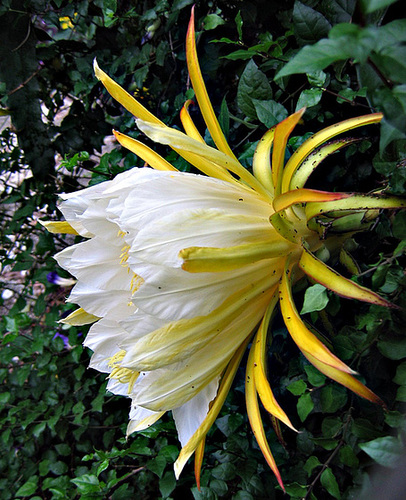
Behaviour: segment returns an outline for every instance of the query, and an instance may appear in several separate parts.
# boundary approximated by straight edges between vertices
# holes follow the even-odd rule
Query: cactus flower
[[[120,132],[115,132],[118,141],[153,168],[136,168],[120,174],[114,179],[74,193],[63,195],[60,207],[66,221],[44,223],[50,231],[80,234],[86,239],[55,255],[59,265],[74,275],[77,281],[68,300],[80,306],[64,322],[75,324],[93,323],[84,344],[94,351],[90,366],[109,375],[108,391],[132,398],[128,434],[152,425],[168,410],[172,411],[182,448],[175,465],[177,478],[190,456],[196,452],[196,476],[198,483],[206,435],[223,405],[245,350],[250,346],[246,372],[246,398],[249,421],[262,452],[282,488],[283,483],[267,442],[260,414],[259,400],[271,415],[293,429],[292,423],[274,397],[266,375],[267,336],[272,332],[272,315],[278,304],[290,336],[311,364],[327,376],[374,403],[383,402],[354,376],[355,372],[331,352],[305,325],[295,307],[291,286],[304,275],[341,296],[387,307],[392,306],[386,299],[342,276],[318,257],[324,248],[331,252],[341,249],[346,237],[369,227],[379,209],[406,206],[403,200],[382,194],[333,193],[305,188],[306,180],[323,159],[354,141],[335,137],[354,128],[379,122],[383,116],[379,113],[353,118],[326,128],[306,140],[284,164],[288,137],[305,112],[301,109],[267,132],[259,142],[253,159],[252,174],[242,166],[230,148],[216,118],[204,84],[196,54],[193,12],[187,35],[187,61],[190,78],[205,122],[216,147],[207,146],[189,115],[187,101],[180,114],[185,133],[166,126],[116,83],[95,64],[95,74],[111,95],[135,116],[138,128],[153,141],[169,146],[204,175],[180,172],[148,146]]]

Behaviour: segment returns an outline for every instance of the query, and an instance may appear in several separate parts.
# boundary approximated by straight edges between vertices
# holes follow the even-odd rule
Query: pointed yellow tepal
[[[222,131],[219,123],[215,114],[205,86],[197,56],[195,37],[194,18],[194,7],[193,7],[189,23],[186,41],[186,55],[189,74],[192,84],[199,106],[207,127],[218,149],[232,158],[236,159]]]

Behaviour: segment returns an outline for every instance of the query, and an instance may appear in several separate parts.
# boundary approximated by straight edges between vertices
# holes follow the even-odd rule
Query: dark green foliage
[[[191,465],[176,484],[171,467],[180,449],[170,415],[148,430],[125,439],[129,401],[106,393],[104,376],[87,369],[90,353],[81,347],[87,328],[67,328],[57,321],[72,308],[64,302],[70,290],[47,282],[47,274],[57,269],[51,255],[73,242],[73,237],[49,235],[36,220],[58,218],[55,195],[109,179],[124,169],[143,165],[137,157],[117,147],[100,156],[103,139],[114,127],[137,137],[132,116],[112,100],[93,76],[92,61],[96,56],[100,66],[165,122],[179,126],[178,113],[185,100],[194,96],[187,82],[184,42],[192,0],[129,1],[7,0],[0,7],[0,109],[11,116],[12,128],[0,128],[0,167],[2,292],[0,299],[2,343],[0,349],[0,488],[2,498],[63,499],[68,498],[155,499],[159,498],[230,499],[240,500],[284,498],[256,445],[246,417],[242,367],[224,409],[208,437],[200,491],[195,487]],[[220,0],[197,2],[198,55],[207,85],[222,126],[242,163],[249,168],[257,142],[265,130],[303,106],[308,106],[303,122],[289,142],[289,155],[314,131],[346,118],[375,111],[385,112],[384,124],[353,133],[362,140],[330,158],[309,181],[314,188],[365,192],[385,188],[403,197],[406,192],[405,137],[406,113],[405,22],[401,3],[392,0],[274,1],[267,0],[230,2]],[[359,498],[366,492],[373,465],[395,466],[402,451],[406,394],[405,280],[406,214],[392,211],[381,214],[371,232],[357,235],[346,247],[361,268],[356,281],[375,290],[400,307],[388,310],[338,298],[316,284],[303,294],[298,283],[297,305],[334,352],[365,377],[365,382],[387,403],[388,412],[360,399],[320,374],[299,353],[280,320],[269,353],[269,378],[276,397],[301,433],[283,429],[283,442],[279,442],[264,411],[264,420],[269,441],[290,498]],[[159,151],[180,170],[191,169],[184,160],[158,146]],[[191,106],[190,112],[204,134],[200,113]]]

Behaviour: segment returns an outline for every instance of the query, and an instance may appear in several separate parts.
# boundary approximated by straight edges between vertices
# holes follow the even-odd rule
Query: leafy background
[[[137,136],[132,117],[108,96],[93,76],[92,61],[96,56],[100,66],[167,123],[180,126],[178,114],[185,100],[194,97],[187,78],[184,41],[192,0],[156,1],[74,0],[3,0],[0,10],[0,119],[7,120],[1,129],[0,164],[2,291],[0,300],[2,341],[0,351],[0,490],[4,499],[178,498],[251,500],[283,497],[250,432],[244,408],[243,370],[238,376],[229,398],[207,441],[201,492],[196,489],[191,464],[176,483],[171,467],[179,449],[172,418],[166,417],[149,430],[125,438],[129,401],[106,393],[104,376],[86,368],[91,354],[81,346],[87,328],[66,326],[57,322],[72,309],[65,301],[70,289],[50,283],[48,274],[59,271],[51,256],[73,240],[49,235],[37,222],[39,218],[58,219],[55,195],[110,178],[122,170],[143,164],[136,156],[105,140],[113,127]],[[356,133],[360,141],[333,157],[310,182],[316,187],[360,191],[383,188],[402,196],[406,190],[405,144],[406,104],[406,23],[401,1],[387,0],[203,1],[196,3],[199,56],[206,83],[223,128],[240,160],[249,168],[256,143],[265,130],[304,105],[308,107],[303,121],[288,144],[290,153],[312,133],[335,122],[372,111],[384,111],[384,123]],[[390,468],[402,461],[406,394],[405,275],[406,213],[382,212],[372,231],[356,236],[351,244],[358,281],[392,300],[400,308],[388,310],[335,298],[318,285],[296,291],[298,304],[303,300],[303,311],[341,358],[362,374],[369,386],[388,404],[388,412],[374,406],[328,380],[307,363],[290,340],[281,320],[269,350],[270,380],[278,398],[300,433],[283,430],[283,442],[276,439],[269,417],[264,413],[267,434],[290,498],[331,499],[369,497],[390,475]],[[189,168],[185,162],[166,150],[159,150],[182,171]],[[192,108],[193,119],[203,125],[197,109]]]

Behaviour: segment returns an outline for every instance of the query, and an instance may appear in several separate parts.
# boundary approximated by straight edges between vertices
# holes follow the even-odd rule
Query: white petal
[[[115,320],[120,320],[125,318],[135,312],[135,307],[131,300],[131,293],[126,291],[114,290],[102,290],[91,287],[79,281],[74,287],[69,297],[68,302],[76,303],[87,312],[101,318],[107,316],[111,319]]]
[[[149,264],[133,266],[145,281],[138,291],[134,294],[133,299],[134,304],[147,313],[168,321],[208,314],[221,304],[225,299],[237,290],[241,289],[249,282],[255,283],[267,274],[272,275],[273,271],[279,268],[279,260],[269,259],[247,266],[238,270],[228,271],[221,273],[189,273],[179,269],[175,269]]]
[[[124,267],[120,263],[120,257],[122,252],[122,248],[110,244],[109,241],[104,241],[100,238],[96,237],[91,239],[70,247],[60,252],[54,256],[60,266],[91,287],[102,289],[112,289],[129,291],[131,280],[133,273],[129,273],[129,269]],[[122,247],[124,243],[124,239],[120,238]]]
[[[202,176],[177,172],[169,172],[159,171],[147,182],[141,182],[133,186],[124,200],[121,198],[113,199],[109,204],[108,212],[113,216],[118,217],[120,227],[134,238],[140,229],[146,225],[152,223],[156,220],[171,213],[182,212],[186,209],[200,209],[219,208],[230,213],[243,213],[247,215],[262,215],[258,212],[263,209],[267,214],[269,210],[273,213],[272,207],[253,191],[222,181]]]
[[[132,405],[130,412],[130,421],[127,428],[127,437],[134,432],[146,429],[147,428],[154,424],[157,420],[163,416],[165,412],[154,412],[138,406]]]
[[[154,411],[165,411],[181,406],[193,397],[209,383],[221,374],[237,348],[243,342],[258,323],[263,315],[270,297],[266,293],[259,298],[257,302],[221,333],[203,348],[183,361],[167,367],[148,372],[142,373],[142,378],[134,385],[131,396],[136,404]]]
[[[148,224],[141,229],[132,241],[130,236],[126,238],[131,247],[129,254],[129,264],[142,260],[146,262],[175,267],[181,266],[181,260],[178,255],[182,249],[194,246],[226,247],[253,242],[272,236],[275,232],[269,221],[270,209],[262,216],[245,215],[242,208],[240,213],[230,214],[223,210],[214,208],[206,209],[188,209],[184,207],[182,211],[162,217],[152,223]]]
[[[207,415],[210,403],[215,397],[217,393],[219,382],[219,378],[217,377],[189,401],[180,407],[172,410],[172,413],[174,418],[179,440],[183,448],[201,424]]]

